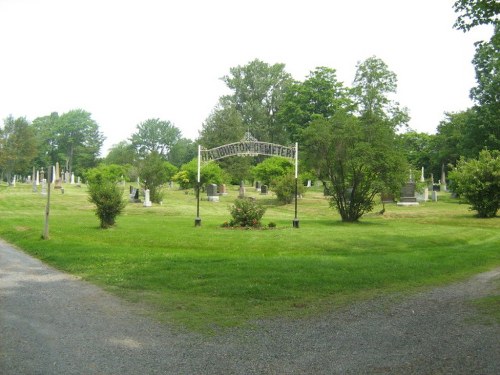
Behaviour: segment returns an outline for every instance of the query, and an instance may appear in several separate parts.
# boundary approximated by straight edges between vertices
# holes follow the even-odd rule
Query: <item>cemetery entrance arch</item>
[[[197,216],[195,220],[195,226],[201,226],[201,220],[199,212],[200,190],[200,178],[201,164],[221,159],[232,156],[254,156],[259,155],[276,156],[295,160],[295,216],[293,222],[293,228],[299,228],[299,221],[297,215],[297,195],[298,173],[298,142],[294,147],[264,142],[260,142],[256,139],[248,132],[246,132],[244,138],[239,142],[224,145],[210,149],[206,149],[198,144],[198,159],[197,182],[196,195],[197,193]]]

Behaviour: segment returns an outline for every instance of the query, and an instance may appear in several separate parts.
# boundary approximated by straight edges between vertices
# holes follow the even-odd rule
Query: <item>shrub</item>
[[[279,157],[271,157],[266,159],[262,162],[253,168],[253,174],[256,180],[260,181],[266,185],[271,185],[272,181],[289,173],[294,170],[294,164],[290,160]]]
[[[292,203],[295,197],[295,180],[294,175],[288,173],[287,175],[277,178],[272,183],[273,190],[276,194],[279,201],[286,204]],[[298,195],[303,195],[305,191],[305,188],[303,184],[299,182],[297,187]]]
[[[495,217],[500,207],[500,151],[496,150],[492,151],[482,150],[478,159],[467,160],[463,158],[459,160],[455,169],[451,172],[449,177],[452,182],[452,188],[456,193],[467,201],[471,205],[471,209],[478,212],[478,217],[484,218]]]
[[[118,186],[117,183],[121,177],[122,171],[119,166],[113,165],[102,165],[98,167],[91,169],[86,173],[89,195],[89,201],[97,206],[95,212],[99,219],[101,228],[108,228],[114,225],[116,217],[122,212],[127,202],[123,200],[123,189]]]
[[[234,205],[230,207],[230,211],[232,218],[231,222],[229,224],[230,226],[253,227],[259,227],[261,224],[261,220],[266,210],[263,206],[257,203],[256,201],[248,199],[239,199],[235,201]]]

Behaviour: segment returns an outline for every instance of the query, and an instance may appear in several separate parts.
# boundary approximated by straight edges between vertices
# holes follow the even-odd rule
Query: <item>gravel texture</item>
[[[499,268],[476,276],[466,281],[405,297],[394,295],[354,304],[319,317],[295,320],[281,319],[258,321],[249,328],[238,328],[211,337],[177,330],[148,318],[135,307],[75,277],[55,270],[0,240],[0,375],[37,374],[500,374],[500,325],[490,317],[481,315],[470,301],[477,298],[498,293]]]

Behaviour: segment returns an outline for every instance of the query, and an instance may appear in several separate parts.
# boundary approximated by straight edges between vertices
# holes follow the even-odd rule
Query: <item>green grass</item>
[[[387,204],[385,215],[368,214],[357,224],[343,224],[320,192],[309,192],[299,203],[300,229],[293,229],[294,205],[278,205],[273,197],[254,195],[268,207],[262,223],[275,222],[278,228],[271,230],[237,230],[220,228],[221,223],[230,219],[228,207],[237,196],[236,187],[218,203],[202,200],[200,205],[201,227],[195,228],[196,204],[194,193],[167,189],[163,205],[145,208],[140,204],[129,204],[113,229],[101,230],[83,187],[65,186],[65,193],[51,192],[50,240],[42,240],[46,197],[31,191],[31,186],[17,184],[16,188],[0,186],[0,236],[57,268],[72,273],[143,306],[158,319],[199,331],[244,324],[254,319],[277,316],[297,317],[320,313],[326,309],[385,292],[411,292],[421,288],[450,282],[500,265],[500,218],[476,219],[467,207],[442,194],[439,202],[429,202],[416,207],[399,207]]]

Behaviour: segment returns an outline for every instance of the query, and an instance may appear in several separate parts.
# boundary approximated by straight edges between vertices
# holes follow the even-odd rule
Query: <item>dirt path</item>
[[[500,374],[500,325],[486,316],[481,316],[470,301],[479,297],[498,293],[496,280],[500,279],[500,268],[474,277],[466,281],[405,298],[389,297],[361,303],[319,318],[289,321],[282,319],[258,322],[250,329],[239,329],[214,337],[176,331],[138,314],[134,307],[85,282],[51,268],[0,240],[0,374],[243,374]]]

